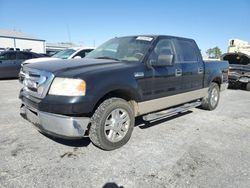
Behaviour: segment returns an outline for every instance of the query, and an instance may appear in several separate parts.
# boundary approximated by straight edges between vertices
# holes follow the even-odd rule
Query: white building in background
[[[8,30],[0,29],[0,51],[2,51],[9,48],[10,49],[19,50],[23,51],[24,50],[29,50],[33,52],[40,53],[46,53],[46,51],[45,40],[37,38],[31,35],[24,33],[21,32]]]
[[[241,40],[237,39],[231,39],[229,40],[228,49],[228,53],[239,53],[237,52],[243,53],[249,55],[250,55],[250,44],[246,41]]]

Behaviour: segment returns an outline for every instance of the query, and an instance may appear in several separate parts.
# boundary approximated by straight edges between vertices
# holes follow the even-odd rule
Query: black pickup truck
[[[121,147],[130,139],[136,116],[142,116],[145,121],[155,120],[179,113],[198,106],[211,111],[217,107],[220,96],[220,90],[224,90],[227,86],[228,78],[228,62],[203,62],[199,49],[194,40],[184,38],[168,36],[150,36],[134,36],[115,38],[108,41],[90,53],[83,59],[62,60],[24,65],[23,70],[25,76],[19,97],[22,101],[20,112],[23,117],[34,124],[40,131],[54,136],[72,139],[88,136],[95,145],[106,150],[112,150]]]

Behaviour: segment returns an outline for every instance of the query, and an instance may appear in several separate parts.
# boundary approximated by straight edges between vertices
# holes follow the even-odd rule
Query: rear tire
[[[110,98],[101,103],[99,107],[96,110],[94,114],[91,119],[91,125],[89,133],[89,136],[93,144],[102,149],[107,150],[113,150],[119,148],[124,145],[128,142],[131,136],[133,129],[135,120],[134,113],[131,107],[128,102],[120,98]]]
[[[212,82],[209,87],[207,96],[203,98],[201,108],[206,110],[210,110],[210,111],[215,109],[218,105],[220,97],[220,90],[218,84],[214,82]]]
[[[246,84],[246,90],[249,91],[250,91],[250,82]]]

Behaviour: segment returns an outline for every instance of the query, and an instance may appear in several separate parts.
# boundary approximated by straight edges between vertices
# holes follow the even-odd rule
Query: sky
[[[48,42],[71,42],[88,46],[99,45],[111,38],[120,36],[146,34],[156,34],[171,35],[191,38],[195,39],[203,54],[205,54],[206,50],[216,46],[220,47],[224,54],[227,50],[228,40],[234,38],[245,40],[250,42],[250,0],[147,0],[87,0],[42,0],[38,1],[32,0],[0,0],[0,28],[19,31],[31,34]]]

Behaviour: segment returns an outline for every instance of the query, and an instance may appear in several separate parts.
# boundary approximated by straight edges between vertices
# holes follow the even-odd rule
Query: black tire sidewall
[[[133,129],[135,120],[133,111],[129,104],[125,101],[126,100],[116,98],[115,101],[110,104],[104,109],[101,111],[103,111],[99,122],[99,126],[98,124],[97,127],[96,133],[102,148],[106,150],[112,150],[120,147],[127,143],[130,138],[132,134]],[[130,124],[129,129],[123,139],[117,142],[110,142],[106,137],[104,132],[105,124],[106,119],[111,112],[118,108],[120,108],[126,111],[128,114],[130,118]]]

